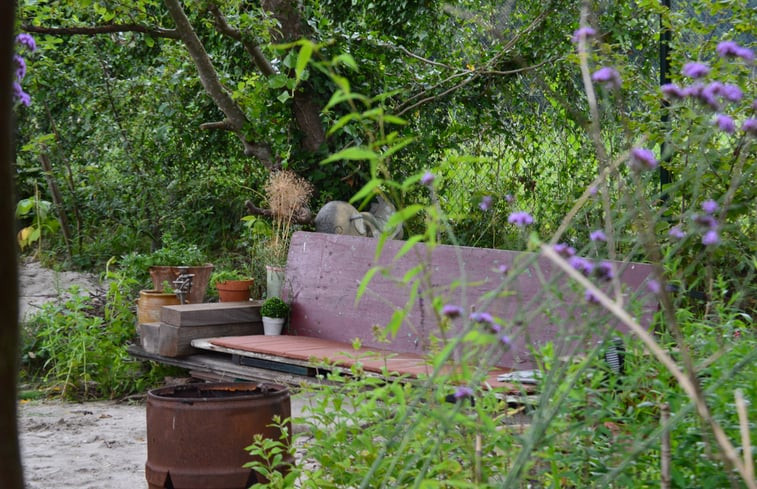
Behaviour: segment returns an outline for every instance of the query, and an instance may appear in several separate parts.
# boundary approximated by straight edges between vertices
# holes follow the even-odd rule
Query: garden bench
[[[438,320],[428,292],[444,296],[443,304],[450,303],[464,307],[466,316],[474,306],[517,326],[513,331],[509,349],[492,359],[489,383],[496,388],[498,375],[505,372],[530,370],[536,367],[533,353],[550,341],[565,354],[582,347],[574,338],[590,322],[609,324],[625,332],[603,309],[587,302],[582,291],[575,290],[567,276],[544,257],[526,252],[440,245],[429,254],[425,245],[419,243],[398,259],[394,258],[407,242],[388,240],[379,259],[375,260],[377,239],[297,231],[292,238],[288,257],[284,297],[292,306],[289,324],[283,336],[246,335],[192,340],[192,347],[230,354],[238,364],[311,376],[324,367],[324,362],[347,371],[357,362],[368,372],[379,374],[393,373],[416,376],[429,372],[426,356],[434,347],[433,336],[438,334]],[[614,266],[626,303],[634,302],[633,314],[648,328],[657,305],[656,297],[646,291],[645,283],[651,278],[652,267],[648,264],[615,262]],[[418,299],[407,305],[411,286],[401,280],[407,272],[427,260],[429,277],[418,290]],[[511,271],[520,267],[525,268],[507,288],[508,292],[490,300],[485,297],[503,281],[502,265]],[[394,312],[406,308],[407,314],[396,335],[383,338],[378,334],[391,320]],[[361,283],[369,270],[377,264],[391,270],[390,274],[375,273],[359,301],[355,300]],[[361,345],[359,350],[352,349],[356,340]],[[465,317],[453,322],[463,324]]]

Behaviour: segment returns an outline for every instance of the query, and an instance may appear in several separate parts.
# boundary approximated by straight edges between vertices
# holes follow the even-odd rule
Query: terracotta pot
[[[175,294],[162,292],[161,290],[141,290],[137,305],[138,324],[142,324],[147,323],[160,322],[160,310],[163,306],[180,304],[180,300]]]
[[[188,303],[198,304],[204,302],[205,293],[206,293],[211,274],[214,268],[213,264],[208,264],[200,266],[189,266],[185,267],[173,266],[152,266],[149,270],[153,283],[153,288],[157,290],[162,290],[164,281],[167,281],[173,285],[172,282],[177,279],[183,270],[194,275],[187,299]]]
[[[232,302],[249,301],[251,294],[250,290],[254,283],[252,279],[248,280],[233,280],[217,283],[216,288],[219,294],[219,298],[221,302]]]

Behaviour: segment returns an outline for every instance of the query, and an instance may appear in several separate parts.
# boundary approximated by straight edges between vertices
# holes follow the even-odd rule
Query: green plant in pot
[[[218,292],[220,302],[232,302],[249,301],[251,297],[251,288],[254,284],[254,280],[246,274],[237,270],[220,270],[212,274],[210,283]]]
[[[140,283],[152,282],[150,287],[142,287],[165,293],[163,286],[167,283],[174,289],[174,281],[183,276],[191,275],[191,282],[186,299],[191,303],[199,303],[203,302],[213,268],[212,264],[206,262],[206,256],[196,245],[184,243],[177,240],[169,234],[164,234],[162,247],[149,253],[139,253],[135,252],[125,255],[120,261],[121,268],[136,277]]]
[[[265,300],[261,307],[260,314],[261,312],[265,335],[280,335],[284,324],[290,312],[290,306],[279,297],[274,296]]]

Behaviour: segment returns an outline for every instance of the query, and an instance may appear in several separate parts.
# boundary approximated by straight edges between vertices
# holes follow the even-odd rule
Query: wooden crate
[[[225,336],[256,335],[264,333],[259,311],[262,301],[249,301],[236,303],[212,303],[165,306],[161,308],[161,322],[139,323],[138,330],[142,347],[147,352],[169,357],[185,356],[197,352],[191,345],[193,339]]]

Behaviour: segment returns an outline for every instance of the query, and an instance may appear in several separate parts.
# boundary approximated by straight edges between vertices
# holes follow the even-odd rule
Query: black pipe
[[[671,30],[665,27],[663,21],[663,16],[661,13],[660,18],[659,64],[660,68],[660,86],[670,83],[670,70],[669,61],[670,47],[672,36]],[[669,154],[668,147],[667,138],[664,138],[661,148],[661,163],[659,167],[659,176],[662,201],[666,201],[668,197],[668,193],[664,190],[665,186],[672,182],[672,175],[668,167],[672,154]],[[662,99],[662,112],[661,121],[664,128],[668,128],[669,122],[668,100]],[[662,0],[662,4],[669,12],[671,9],[671,0]]]

